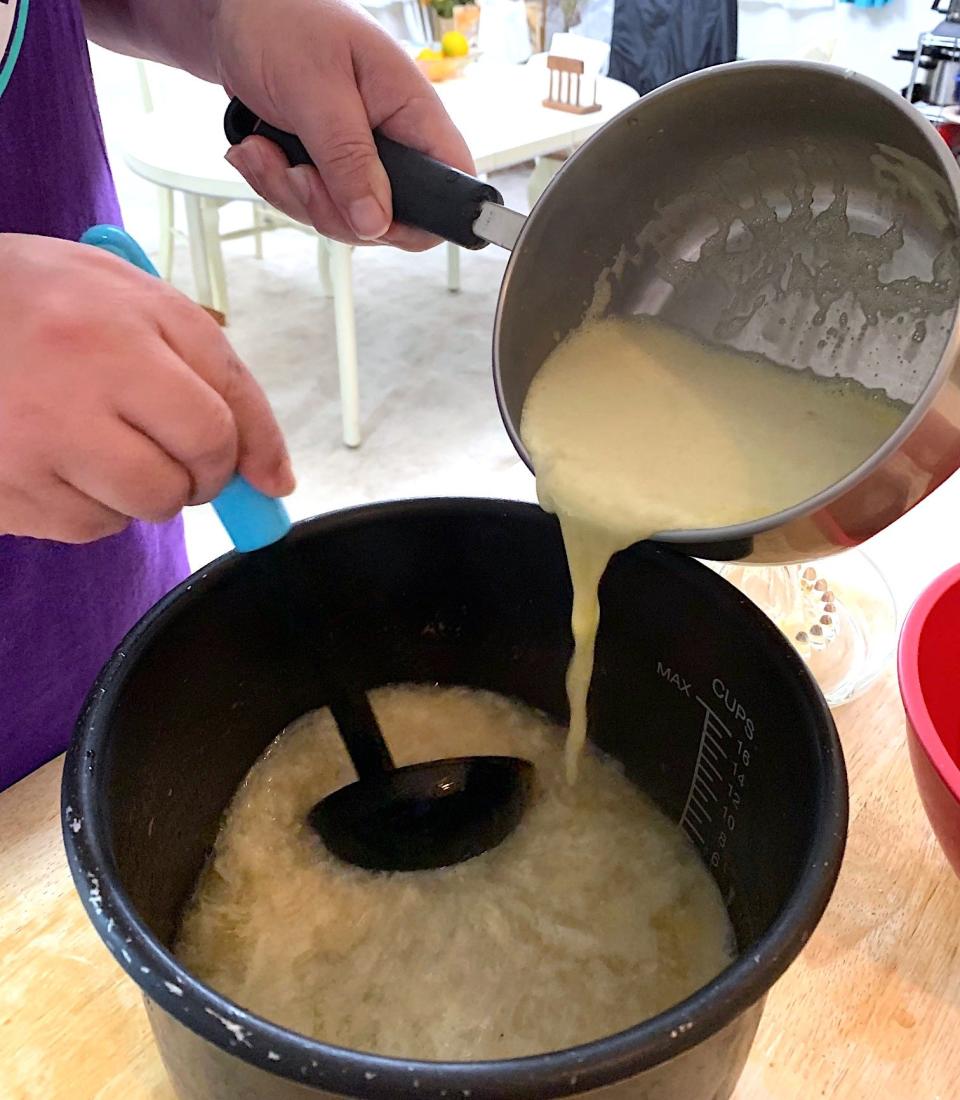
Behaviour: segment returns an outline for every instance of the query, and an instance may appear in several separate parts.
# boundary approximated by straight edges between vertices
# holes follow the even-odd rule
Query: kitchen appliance
[[[923,103],[934,106],[946,106],[957,102],[956,80],[960,72],[960,0],[933,0],[932,9],[946,16],[933,31],[921,33],[915,48],[898,50],[893,59],[912,62],[911,78],[901,94],[911,103]]]
[[[237,784],[273,737],[295,718],[329,701],[315,673],[314,656],[295,644],[264,602],[254,556],[230,554],[193,576],[151,610],[122,642],[88,697],[63,773],[63,830],[71,871],[90,919],[119,964],[141,989],[162,1056],[181,1100],[406,1100],[468,1096],[475,1100],[544,1100],[588,1094],[613,1100],[724,1100],[731,1095],[757,1027],[765,994],[805,944],[826,906],[839,869],[848,818],[845,772],[833,720],[802,661],[767,618],[711,570],[666,548],[644,543],[615,556],[601,586],[602,619],[589,705],[591,738],[686,832],[721,888],[738,940],[738,958],[713,981],[678,1005],[621,1033],[575,1048],[517,1060],[477,1063],[427,1063],[335,1048],[287,1031],[226,1000],[186,971],[170,952],[182,912]],[[533,505],[485,500],[428,500],[369,506],[297,524],[285,542],[316,586],[305,626],[333,662],[345,644],[356,656],[350,672],[361,689],[406,682],[454,684],[491,690],[542,709],[561,724],[568,719],[564,677],[570,654],[570,584],[558,523]]]

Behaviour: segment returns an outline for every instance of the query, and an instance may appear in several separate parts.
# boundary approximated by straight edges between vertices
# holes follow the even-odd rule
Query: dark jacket
[[[737,0],[616,0],[613,20],[609,75],[633,87],[641,95],[677,77],[712,65],[735,60],[737,47]]]

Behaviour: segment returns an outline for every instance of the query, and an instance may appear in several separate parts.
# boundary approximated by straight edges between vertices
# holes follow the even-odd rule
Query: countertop
[[[960,881],[951,872],[931,832],[916,793],[904,739],[903,717],[892,672],[866,696],[836,713],[851,779],[851,820],[847,855],[830,908],[804,951],[771,994],[736,1100],[861,1100],[954,1100],[960,1075]],[[152,1043],[138,993],[99,941],[74,894],[61,843],[58,815],[60,761],[55,761],[0,795],[0,1098],[10,1100],[175,1100]]]

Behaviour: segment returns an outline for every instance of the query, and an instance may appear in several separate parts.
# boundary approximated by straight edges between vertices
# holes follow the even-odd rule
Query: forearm
[[[213,46],[213,25],[217,10],[223,0],[82,0],[86,31],[89,38],[98,44],[114,51],[179,67],[203,79],[220,82]]]

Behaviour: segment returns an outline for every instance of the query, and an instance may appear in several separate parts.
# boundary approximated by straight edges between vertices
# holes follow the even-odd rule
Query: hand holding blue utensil
[[[284,537],[290,528],[291,523],[284,504],[278,499],[267,496],[256,489],[237,473],[212,502],[219,517],[237,550],[243,552],[253,551],[269,545]],[[85,232],[81,238],[81,243],[99,247],[133,264],[149,274],[159,277],[157,270],[137,242],[123,230],[115,226],[98,225]]]

